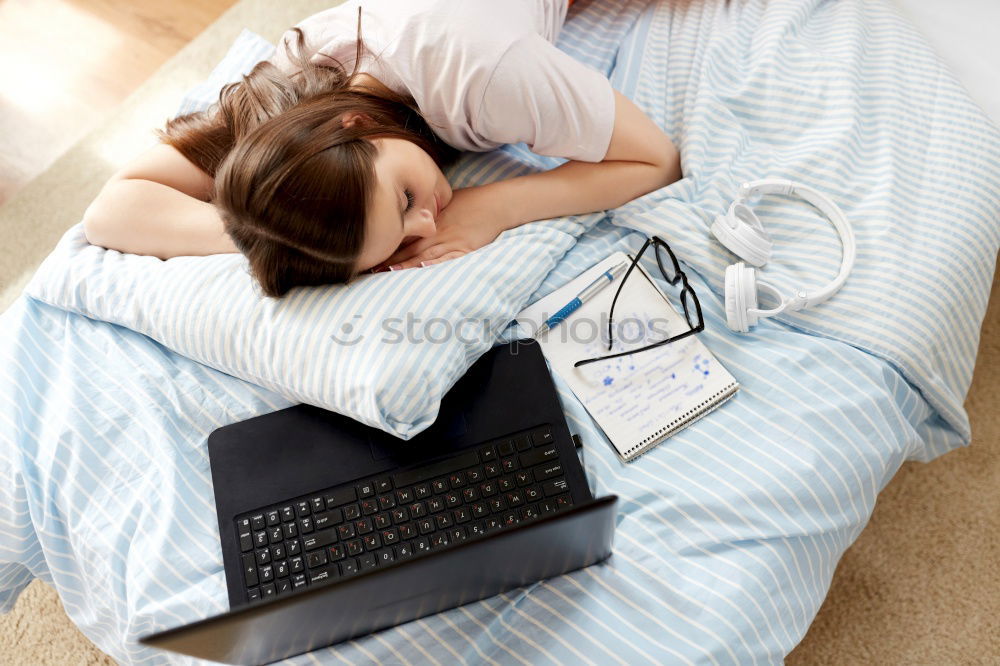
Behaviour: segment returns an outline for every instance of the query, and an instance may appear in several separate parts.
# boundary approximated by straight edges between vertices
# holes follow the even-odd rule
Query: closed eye
[[[406,196],[407,202],[406,208],[404,210],[405,213],[410,210],[414,206],[415,199],[412,193],[409,189],[404,189],[404,195]]]

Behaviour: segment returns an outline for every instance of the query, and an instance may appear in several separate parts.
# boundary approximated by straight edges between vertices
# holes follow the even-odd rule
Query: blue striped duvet
[[[647,109],[681,145],[685,180],[617,210],[581,237],[531,298],[533,302],[616,249],[635,250],[646,231],[664,235],[687,265],[706,318],[702,340],[743,386],[737,398],[630,465],[623,465],[565,384],[555,377],[572,431],[584,438],[583,461],[596,494],[615,493],[622,498],[614,554],[606,563],[297,658],[288,663],[779,663],[804,635],[824,598],[839,557],[864,528],[879,493],[905,459],[928,460],[968,441],[968,422],[963,409],[998,244],[1000,208],[1000,137],[917,35],[882,2],[628,3],[578,2],[569,20],[600,23],[611,8],[634,21],[620,48],[612,83]],[[205,443],[208,433],[222,425],[291,405],[289,399],[173,353],[144,335],[21,297],[0,318],[0,607],[6,611],[33,577],[55,586],[71,619],[103,650],[124,663],[161,663],[168,658],[134,643],[139,636],[222,612],[228,608]],[[820,309],[764,322],[745,336],[728,331],[721,308],[721,271],[733,259],[707,235],[708,223],[727,206],[739,181],[763,176],[790,177],[827,192],[842,206],[858,232],[858,263],[845,289]],[[814,284],[836,272],[840,249],[828,224],[790,198],[769,197],[757,205],[779,247],[765,273],[776,282]],[[582,59],[591,44],[564,39],[559,46]]]

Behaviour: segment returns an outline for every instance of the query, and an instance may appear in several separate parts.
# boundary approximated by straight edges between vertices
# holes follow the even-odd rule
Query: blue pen
[[[572,300],[543,323],[536,332],[535,336],[541,335],[548,330],[553,328],[589,300],[602,289],[613,282],[616,276],[622,272],[627,266],[628,262],[622,262],[602,274],[585,288]]]

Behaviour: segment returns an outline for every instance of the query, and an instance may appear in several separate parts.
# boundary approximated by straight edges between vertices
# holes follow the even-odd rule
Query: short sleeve
[[[601,162],[609,149],[615,117],[614,92],[609,80],[603,74],[571,57],[536,33],[520,38],[508,48],[500,59],[485,89],[480,107],[473,116],[472,129],[486,140],[502,143],[526,143],[531,150],[540,155],[590,162]]]

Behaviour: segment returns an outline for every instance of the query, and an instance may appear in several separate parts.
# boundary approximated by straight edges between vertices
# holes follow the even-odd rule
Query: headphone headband
[[[767,194],[796,194],[811,204],[829,219],[837,231],[843,246],[842,259],[840,269],[835,279],[819,290],[807,293],[803,290],[797,290],[794,297],[789,299],[782,298],[782,306],[774,310],[754,312],[768,316],[788,310],[796,311],[822,303],[839,290],[845,282],[854,264],[856,255],[856,246],[853,230],[839,207],[823,193],[805,185],[782,179],[762,179],[741,184],[737,201],[744,203],[753,196]],[[774,287],[767,285],[775,293],[779,293]]]

